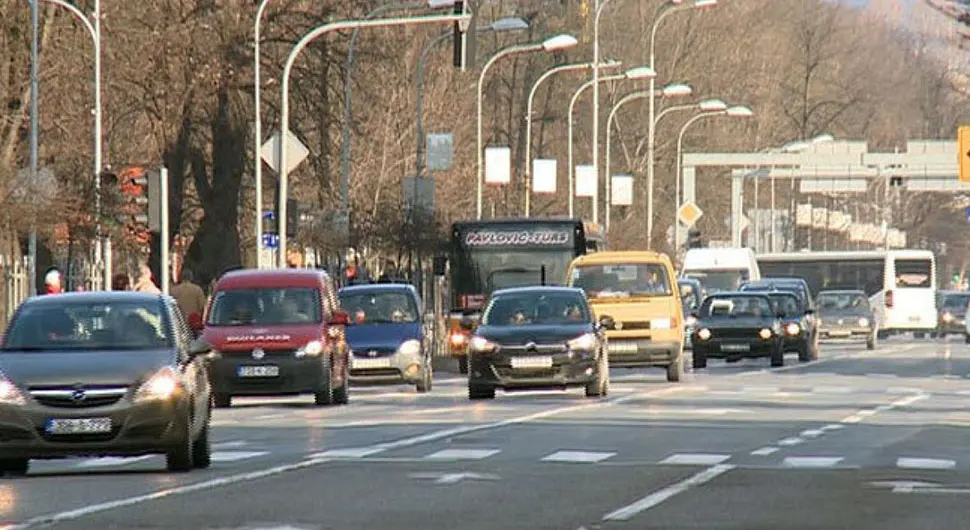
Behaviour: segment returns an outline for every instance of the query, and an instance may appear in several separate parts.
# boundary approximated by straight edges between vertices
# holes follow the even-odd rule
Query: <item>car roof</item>
[[[768,293],[761,291],[722,291],[717,293],[709,294],[707,298],[732,297],[757,297],[766,298],[768,297]]]
[[[314,269],[241,269],[228,272],[220,278],[214,290],[255,288],[282,287],[318,287],[324,279],[328,277],[325,271]]]
[[[781,284],[792,284],[807,285],[807,281],[802,278],[794,277],[763,277],[759,280],[754,280],[747,282],[750,284],[762,285]]]
[[[560,286],[526,286],[524,287],[519,287],[500,289],[493,292],[492,297],[504,295],[521,294],[548,294],[552,293],[571,294],[579,295],[585,299],[585,292],[580,288]]]
[[[62,305],[66,303],[100,303],[123,302],[144,302],[161,301],[168,297],[162,294],[128,291],[86,291],[84,292],[74,292],[58,294],[34,296],[24,301],[24,304],[45,306],[46,305]]]
[[[860,294],[865,296],[865,292],[860,289],[835,289],[833,290],[823,290],[819,292],[819,296],[826,294]]]
[[[399,292],[403,291],[417,295],[417,290],[413,285],[404,283],[373,283],[369,284],[357,284],[343,287],[339,289],[339,293],[374,292],[385,292],[392,291]]]

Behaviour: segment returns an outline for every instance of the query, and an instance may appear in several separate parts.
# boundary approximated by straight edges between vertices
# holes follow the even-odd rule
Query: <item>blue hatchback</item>
[[[412,285],[380,283],[345,287],[338,292],[342,309],[349,315],[351,322],[346,331],[346,338],[351,350],[350,379],[352,383],[399,383],[414,384],[418,392],[429,392],[432,386],[432,362],[424,331],[422,302],[416,290]]]

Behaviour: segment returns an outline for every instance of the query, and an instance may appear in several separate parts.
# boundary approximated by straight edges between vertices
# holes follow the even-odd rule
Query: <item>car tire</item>
[[[468,384],[468,396],[469,400],[490,400],[495,398],[495,388],[490,386]]]
[[[596,373],[597,376],[595,380],[585,385],[585,393],[586,397],[604,397],[608,395],[609,389],[609,366],[606,354],[605,353],[600,356]]]
[[[693,358],[692,365],[694,369],[701,369],[706,368],[707,364],[707,355],[703,350],[699,350],[695,348],[692,356]]]
[[[335,400],[331,368],[332,364],[330,355],[326,355],[322,357],[322,363],[321,372],[323,376],[319,386],[314,393],[314,403],[318,406],[326,406],[334,404]]]
[[[459,374],[463,375],[468,374],[469,369],[468,364],[468,357],[460,357],[457,359],[458,363],[458,368]]]
[[[668,382],[679,382],[682,380],[684,371],[684,356],[682,351],[675,359],[675,360],[666,366],[666,378]]]
[[[771,351],[770,358],[770,367],[780,367],[784,366],[784,349],[779,346]]]
[[[214,408],[230,408],[232,405],[232,397],[230,394],[220,393],[216,393],[213,397]]]
[[[186,427],[186,432],[183,439],[166,453],[166,466],[169,472],[186,472],[191,470],[194,466],[193,450],[195,445],[192,439],[190,418],[187,416],[184,420]]]
[[[433,386],[433,373],[430,361],[428,361],[424,369],[422,376],[422,380],[416,384],[416,391],[419,393],[427,393],[431,391]]]
[[[0,473],[13,477],[22,477],[28,475],[30,461],[26,458],[12,458],[10,459],[4,459],[0,460]]]
[[[210,435],[209,437],[210,425],[207,417],[205,423],[198,437],[192,445],[192,457],[193,467],[199,469],[206,469],[210,467],[211,463],[211,457],[212,453]]]

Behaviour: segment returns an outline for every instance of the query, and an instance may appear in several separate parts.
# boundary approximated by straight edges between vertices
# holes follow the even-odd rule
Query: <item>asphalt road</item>
[[[678,384],[666,383],[661,371],[614,369],[610,397],[592,401],[580,391],[500,394],[494,402],[467,402],[463,381],[456,374],[441,374],[432,393],[418,396],[411,387],[355,388],[348,407],[314,408],[311,399],[243,399],[231,410],[217,410],[214,419],[214,465],[208,470],[186,474],[166,474],[162,457],[36,462],[27,478],[0,480],[0,519],[8,528],[105,529],[506,529],[820,529],[970,529],[966,506],[970,498],[969,411],[970,346],[963,343],[895,338],[871,352],[854,345],[826,345],[818,362],[800,364],[789,354],[785,368],[769,369],[766,361],[714,363]]]

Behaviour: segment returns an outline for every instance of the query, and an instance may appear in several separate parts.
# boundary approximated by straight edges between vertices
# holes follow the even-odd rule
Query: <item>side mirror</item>
[[[200,356],[210,353],[213,349],[212,345],[202,338],[197,338],[190,343],[188,354],[190,358],[194,358]]]
[[[346,312],[342,311],[336,311],[332,316],[328,324],[334,326],[350,326],[350,320],[349,316]]]
[[[615,321],[610,315],[604,315],[599,318],[598,322],[600,326],[604,329],[609,330],[614,330],[616,326]]]
[[[460,329],[467,331],[473,331],[475,327],[475,323],[474,320],[466,316],[461,319],[460,324]]]

